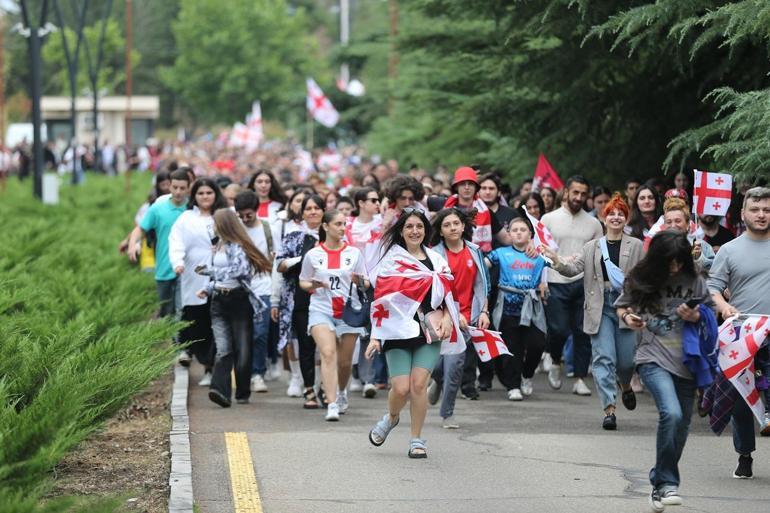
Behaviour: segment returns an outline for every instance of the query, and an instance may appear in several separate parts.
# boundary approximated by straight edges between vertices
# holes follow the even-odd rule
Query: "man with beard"
[[[708,281],[708,288],[723,320],[738,314],[770,314],[770,294],[766,293],[770,285],[770,187],[754,187],[746,192],[741,215],[747,229],[742,235],[722,246],[713,263]],[[733,474],[733,478],[748,479],[753,478],[751,453],[755,450],[754,418],[751,410],[743,399],[739,398],[732,409],[732,427],[734,448],[739,455],[738,465]],[[767,345],[760,349],[755,358],[755,368],[766,375],[770,368]],[[761,433],[764,437],[770,435],[770,417],[768,397],[765,390],[765,411],[764,424]],[[729,304],[726,300],[725,293],[729,288]]]
[[[554,363],[548,373],[549,384],[555,389],[561,388],[561,363],[563,347],[568,337],[572,334],[574,351],[574,374],[576,379],[573,388],[573,394],[591,396],[591,392],[583,380],[587,375],[591,357],[591,344],[589,336],[584,333],[582,327],[585,292],[582,273],[567,279],[549,268],[548,273],[548,287],[550,294],[546,306],[548,329],[548,349]],[[603,236],[603,230],[600,222],[582,209],[589,195],[590,185],[584,177],[576,175],[567,179],[564,206],[543,216],[541,221],[549,230],[559,247],[558,252],[559,257],[570,257],[581,252],[585,243]]]
[[[704,232],[704,240],[711,245],[715,253],[718,252],[719,248],[735,238],[733,234],[727,229],[719,224],[721,219],[721,217],[710,215],[706,215],[699,218],[699,223]]]

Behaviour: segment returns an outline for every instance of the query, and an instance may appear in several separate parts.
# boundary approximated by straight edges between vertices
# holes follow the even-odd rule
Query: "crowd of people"
[[[200,385],[209,387],[209,398],[220,407],[232,406],[231,371],[235,372],[235,403],[248,403],[252,392],[262,393],[275,386],[285,370],[290,373],[287,395],[300,398],[303,409],[323,409],[325,421],[339,421],[351,405],[349,393],[371,398],[387,390],[389,408],[368,434],[373,445],[382,446],[409,402],[411,425],[409,458],[428,457],[422,430],[430,404],[442,403],[438,410],[443,428],[459,428],[454,412],[457,396],[477,401],[497,377],[512,402],[536,399],[532,376],[542,370],[553,389],[561,389],[566,376],[575,395],[590,396],[589,373],[599,398],[597,428],[617,430],[620,402],[627,411],[636,408],[636,394],[648,390],[659,411],[655,464],[650,473],[652,510],[681,504],[679,466],[693,409],[708,416],[700,374],[682,352],[688,330],[742,313],[770,313],[770,264],[770,188],[745,185],[734,191],[729,215],[693,217],[690,176],[680,172],[669,185],[662,179],[626,181],[624,191],[614,192],[574,174],[560,190],[528,180],[512,188],[501,175],[472,166],[427,171],[416,166],[402,171],[395,161],[377,162],[356,149],[328,149],[314,155],[283,143],[272,143],[245,159],[234,151],[214,150],[213,142],[200,146],[170,145],[154,156],[155,186],[120,249],[155,273],[161,316],[178,314],[189,323],[178,335],[180,365],[189,365],[193,357],[206,369]],[[733,477],[751,478],[755,431],[752,411],[741,399],[729,410],[738,462]],[[487,361],[480,359],[470,333],[474,330],[498,332],[509,353]],[[770,404],[766,380],[757,379],[766,408],[761,435],[770,435]],[[760,376],[770,371],[770,359],[766,345],[757,354],[755,365]],[[546,244],[538,231],[545,226],[555,244]]]

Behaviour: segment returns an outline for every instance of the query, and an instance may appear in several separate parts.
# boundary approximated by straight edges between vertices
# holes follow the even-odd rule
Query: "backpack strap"
[[[269,223],[265,220],[259,220],[261,221],[265,237],[269,255],[268,256],[269,259],[274,259],[275,255],[274,251],[272,235]]]

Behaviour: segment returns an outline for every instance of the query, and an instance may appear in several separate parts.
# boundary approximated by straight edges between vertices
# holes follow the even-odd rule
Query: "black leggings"
[[[538,328],[531,326],[523,326],[519,324],[519,317],[503,316],[500,322],[500,329],[502,337],[513,357],[505,355],[498,357],[500,367],[499,374],[502,384],[509,390],[521,387],[521,378],[532,378],[541,358],[545,345],[545,336]]]
[[[292,324],[297,337],[299,353],[298,357],[305,388],[313,387],[315,383],[315,360],[316,346],[312,336],[308,335],[307,332],[309,318],[309,314],[307,310],[300,311],[294,310],[292,318]]]
[[[211,371],[214,363],[215,347],[213,341],[213,335],[211,325],[210,302],[200,305],[187,305],[183,307],[181,317],[183,321],[191,322],[191,324],[182,329],[179,333],[179,343],[183,344],[192,343],[188,349],[195,357],[201,365],[205,367],[207,371]]]

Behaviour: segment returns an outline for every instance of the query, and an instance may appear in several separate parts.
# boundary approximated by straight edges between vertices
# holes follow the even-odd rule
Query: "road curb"
[[[169,513],[193,513],[192,465],[189,432],[189,419],[187,405],[189,377],[189,369],[175,364],[174,369],[174,380],[170,410],[172,419],[172,425],[169,435],[171,458],[171,470],[169,478],[170,493],[168,507]]]

